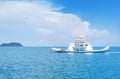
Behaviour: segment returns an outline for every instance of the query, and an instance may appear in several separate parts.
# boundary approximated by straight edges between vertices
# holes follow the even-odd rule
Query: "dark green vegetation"
[[[12,47],[23,47],[23,45],[19,43],[15,42],[11,42],[9,43],[2,43],[0,46],[3,47],[9,47],[7,46]]]

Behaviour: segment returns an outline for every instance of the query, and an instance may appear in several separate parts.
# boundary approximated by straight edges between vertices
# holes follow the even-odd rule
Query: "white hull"
[[[105,48],[97,50],[85,51],[70,51],[59,48],[52,48],[53,51],[60,53],[103,53],[109,51],[109,46],[106,46]]]

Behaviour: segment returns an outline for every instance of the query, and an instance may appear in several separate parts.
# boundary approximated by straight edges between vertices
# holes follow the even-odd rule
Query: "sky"
[[[67,46],[69,43],[74,41],[76,36],[83,36],[85,40],[92,44],[94,46],[104,46],[108,45],[113,46],[120,46],[120,41],[119,43],[120,37],[119,33],[120,27],[120,1],[118,0],[0,0],[0,43],[17,42],[21,43],[25,46]]]

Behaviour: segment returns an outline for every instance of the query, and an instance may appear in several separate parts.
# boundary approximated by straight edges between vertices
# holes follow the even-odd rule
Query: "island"
[[[7,46],[12,47],[23,47],[23,45],[17,42],[12,42],[8,43],[2,43],[0,46],[3,47],[9,47]]]

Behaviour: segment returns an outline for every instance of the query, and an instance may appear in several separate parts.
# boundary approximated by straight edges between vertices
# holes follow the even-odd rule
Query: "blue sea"
[[[56,53],[52,51],[51,52],[51,47],[0,47],[0,79],[120,79],[120,47],[111,47],[109,52],[103,53],[95,53],[91,54],[87,53],[75,53],[77,54],[69,53]],[[95,49],[99,48],[100,47],[96,47]]]

